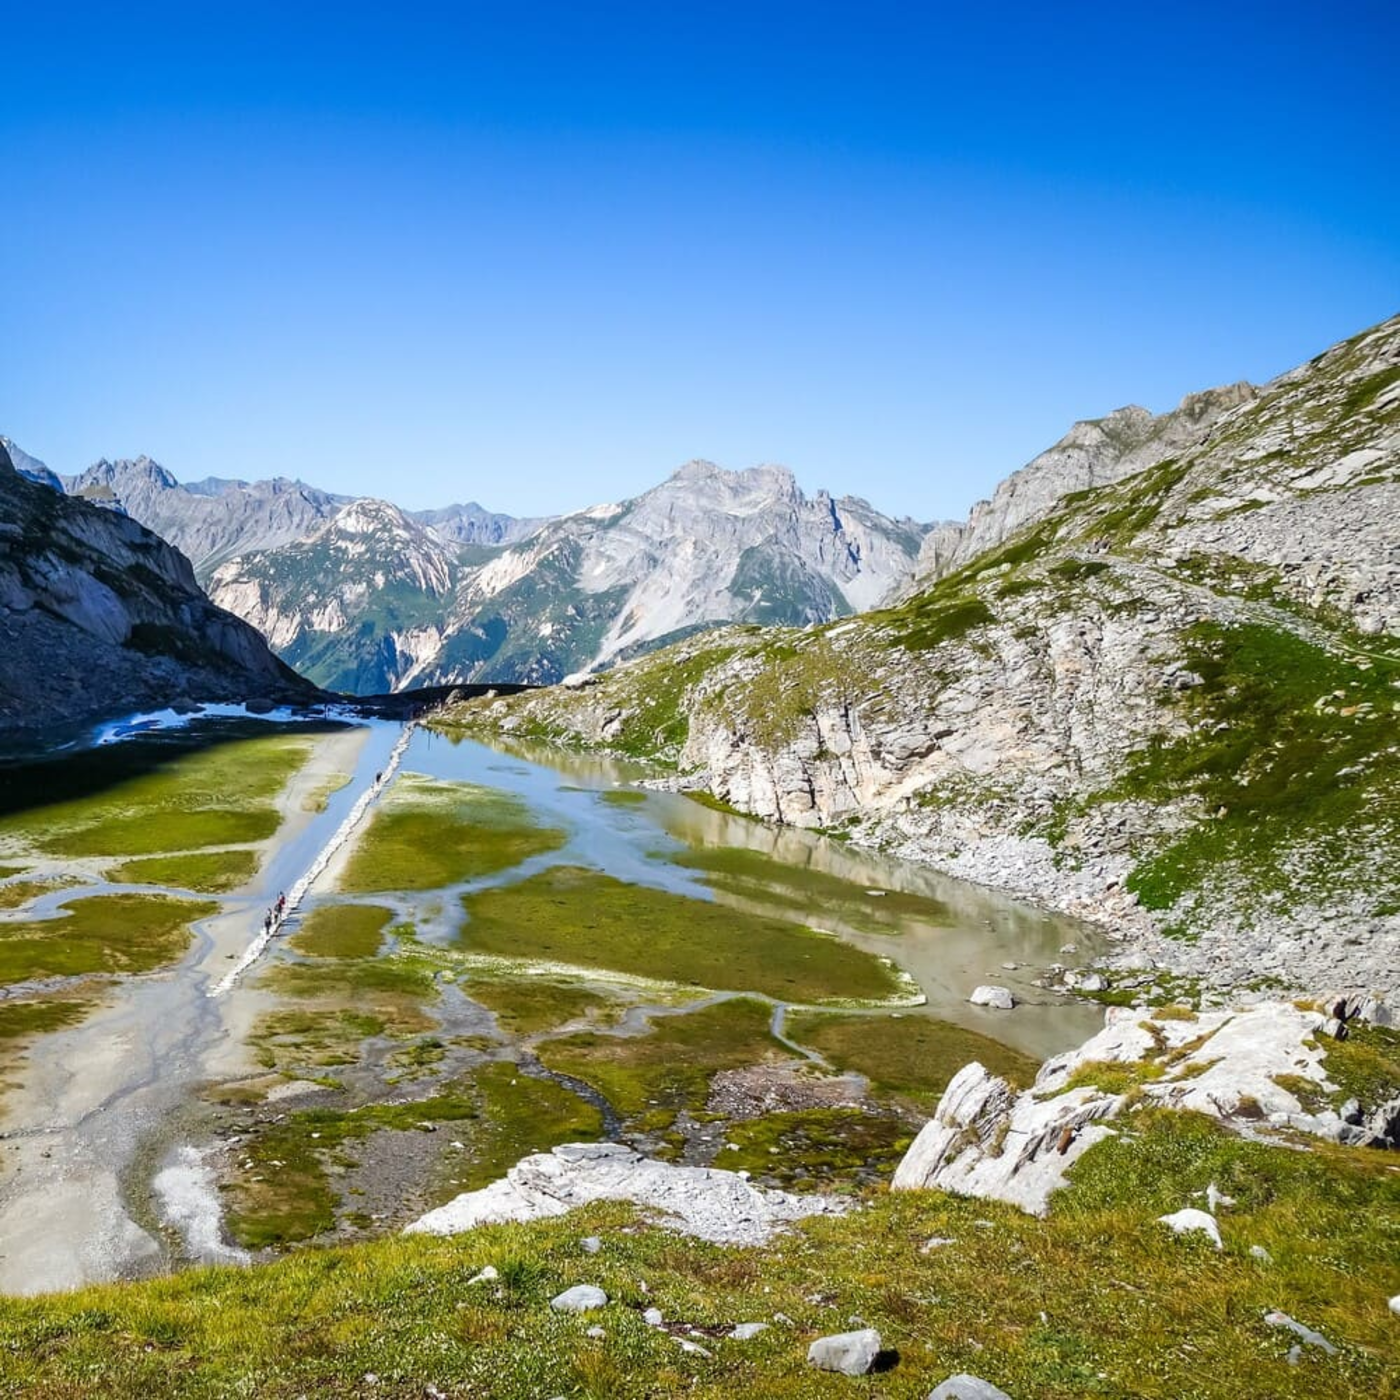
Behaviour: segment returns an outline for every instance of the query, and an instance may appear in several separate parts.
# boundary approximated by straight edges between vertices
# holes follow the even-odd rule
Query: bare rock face
[[[189,560],[126,515],[60,493],[15,471],[5,450],[0,447],[0,642],[6,653],[0,677],[0,727],[38,728],[176,699],[241,700],[253,694],[288,700],[309,700],[317,693],[271,654],[262,638],[247,624],[213,606],[198,588]]]
[[[683,1233],[720,1244],[761,1244],[784,1225],[812,1215],[845,1213],[850,1203],[837,1198],[799,1195],[753,1187],[740,1174],[711,1168],[679,1167],[645,1158],[628,1147],[615,1144],[570,1144],[522,1159],[501,1179],[477,1191],[465,1193],[409,1225],[408,1232],[453,1235],[483,1224],[525,1221],[556,1216],[597,1200],[630,1201],[656,1214],[660,1222]]]
[[[933,1188],[1008,1202],[1042,1216],[1069,1169],[1088,1148],[1114,1131],[1108,1124],[1126,1107],[1128,1095],[1094,1087],[1095,1070],[1141,1065],[1136,1091],[1145,1102],[1209,1114],[1244,1134],[1259,1136],[1274,1130],[1296,1130],[1343,1142],[1400,1147],[1400,1141],[1375,1138],[1331,1109],[1306,1106],[1295,1091],[1309,1085],[1321,1099],[1337,1093],[1323,1066],[1326,1018],[1288,1002],[1266,1002],[1244,1009],[1165,1018],[1112,1008],[1105,1029],[1077,1049],[1045,1062],[1031,1089],[1021,1094],[974,1062],[953,1078],[930,1121],[921,1130],[894,1174],[893,1189]],[[1062,1087],[1077,1076],[1078,1087]]]
[[[1188,395],[1174,411],[1155,416],[1137,405],[1118,409],[1104,418],[1077,422],[1064,438],[999,484],[991,500],[977,503],[965,523],[942,525],[929,533],[914,570],[914,584],[925,586],[1006,540],[1024,526],[1043,517],[1068,494],[1120,481],[1200,442],[1209,428],[1223,415],[1254,398],[1258,390],[1244,382]]]
[[[931,1121],[921,1130],[894,1174],[892,1189],[934,1188],[1009,1202],[1032,1214],[1045,1214],[1050,1194],[1064,1183],[1065,1173],[1084,1151],[1110,1133],[1097,1122],[1116,1113],[1121,1101],[1086,1088],[1074,1090],[1042,1104],[1031,1095],[1017,1096],[1007,1083],[975,1062],[959,1072],[949,1084]]]

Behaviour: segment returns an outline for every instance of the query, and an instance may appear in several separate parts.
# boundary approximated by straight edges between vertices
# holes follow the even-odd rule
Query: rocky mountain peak
[[[310,698],[315,693],[272,655],[263,639],[245,622],[213,606],[199,589],[188,559],[134,520],[80,498],[63,495],[17,472],[6,449],[0,446],[0,631],[5,637],[6,664],[0,672],[0,727],[37,727],[112,713],[181,696],[214,700],[260,697]],[[92,490],[112,490],[95,481]]]
[[[367,536],[389,534],[397,539],[405,541],[427,536],[424,529],[397,507],[386,501],[366,497],[344,506],[312,535],[312,540],[336,536]]]
[[[61,479],[41,461],[25,452],[7,437],[0,435],[0,448],[8,457],[9,462],[18,474],[60,492],[64,489]]]

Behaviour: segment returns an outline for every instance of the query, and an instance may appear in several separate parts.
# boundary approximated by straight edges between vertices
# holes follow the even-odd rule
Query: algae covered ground
[[[364,835],[358,842],[340,882],[346,892],[435,889],[514,867],[528,857],[556,849],[564,843],[564,832],[534,823],[525,804],[507,794],[471,784],[439,782],[410,772],[397,781]]]
[[[127,973],[147,971],[173,961],[187,948],[190,922],[213,913],[217,905],[156,895],[118,894],[70,900],[57,918],[0,924],[0,985],[41,978],[77,976],[94,973]]]
[[[279,733],[214,742],[187,737],[86,751],[79,755],[6,770],[0,777],[0,849],[8,853],[28,850],[58,857],[131,857],[258,842],[272,835],[280,821],[274,802],[310,754],[312,740],[307,735]]]
[[[947,1375],[967,1370],[1019,1399],[1203,1400],[1267,1395],[1272,1400],[1383,1400],[1400,1392],[1400,1343],[1385,1299],[1400,1290],[1400,1177],[1383,1154],[1315,1146],[1302,1150],[1244,1142],[1204,1119],[1156,1110],[1135,1115],[1129,1130],[1087,1152],[1047,1221],[994,1204],[923,1192],[875,1195],[851,1216],[808,1223],[762,1249],[717,1248],[637,1224],[628,1207],[604,1206],[528,1226],[492,1226],[449,1240],[409,1237],[306,1253],[251,1270],[219,1269],[41,1299],[0,1301],[0,1389],[56,1399],[257,1396],[275,1400],[325,1394],[415,1400],[430,1394],[524,1400],[546,1397],[760,1396],[796,1400],[851,1394],[921,1400]],[[860,1381],[816,1373],[804,1360],[811,1339],[857,1324],[877,1327],[890,1354],[888,1369]],[[1220,1220],[1225,1250],[1171,1235],[1155,1217],[1187,1203],[1213,1181],[1238,1201]],[[582,1318],[551,1312],[548,1299],[577,1282],[602,1286],[611,1301]],[[1320,1331],[1339,1353],[1306,1346],[1290,1365],[1295,1335],[1265,1321],[1277,1309]],[[725,1335],[737,1321],[767,1321],[769,1329],[747,1343]],[[488,1263],[500,1274],[492,1286],[469,1282]],[[649,1328],[640,1314],[654,1305],[668,1325]],[[604,1241],[596,1256],[579,1247],[587,1234]],[[708,1355],[681,1350],[677,1335],[704,1347]]]
[[[219,897],[247,885],[259,868],[265,840],[281,825],[280,798],[311,753],[320,725],[296,733],[237,724],[148,736],[132,742],[0,765],[0,850],[17,862],[4,865],[0,896],[0,985],[24,991],[0,1007],[0,1040],[5,1043],[4,1078],[12,1087],[19,1074],[19,1055],[45,1034],[76,1025],[103,1000],[103,987],[128,976],[161,972],[178,964],[191,947],[193,924],[220,911]]]
[[[890,1000],[903,990],[899,976],[891,966],[843,942],[788,921],[757,915],[741,916],[725,906],[645,886],[629,884],[595,871],[559,866],[508,888],[488,890],[467,899],[468,919],[461,936],[464,947],[474,952],[593,968],[715,990],[752,991],[795,1002]]]

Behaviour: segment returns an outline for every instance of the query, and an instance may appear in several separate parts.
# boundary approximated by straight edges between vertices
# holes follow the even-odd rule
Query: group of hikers
[[[286,893],[279,893],[276,903],[265,915],[263,929],[265,935],[269,935],[282,923],[286,910]]]

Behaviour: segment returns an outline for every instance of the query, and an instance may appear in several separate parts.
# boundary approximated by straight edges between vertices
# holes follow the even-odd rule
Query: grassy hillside
[[[812,1223],[762,1250],[714,1247],[634,1225],[627,1207],[603,1207],[532,1226],[491,1227],[448,1241],[406,1237],[347,1249],[309,1251],[255,1270],[203,1270],[137,1285],[91,1288],[49,1299],[0,1301],[0,1388],[7,1394],[64,1397],[259,1396],[489,1397],[838,1396],[924,1397],[945,1376],[964,1369],[1036,1400],[1079,1400],[1083,1397],[1369,1397],[1400,1395],[1400,1330],[1385,1301],[1400,1289],[1400,1174],[1383,1153],[1313,1146],[1301,1151],[1241,1141],[1206,1120],[1160,1111],[1136,1115],[1130,1132],[1090,1150],[1047,1222],[998,1205],[922,1192],[878,1196],[853,1216]],[[862,1381],[818,1374],[804,1360],[811,1339],[855,1325],[875,1325],[893,1355],[889,1369]],[[1220,1218],[1225,1251],[1171,1235],[1155,1218],[1187,1204],[1212,1181],[1238,1202]],[[604,1287],[610,1304],[581,1318],[551,1312],[547,1300],[580,1281]],[[1322,1332],[1339,1354],[1306,1345],[1290,1365],[1295,1335],[1264,1320],[1277,1309]],[[724,1335],[738,1321],[769,1321],[771,1328],[747,1343]],[[488,1263],[500,1272],[495,1285],[469,1282]],[[594,1233],[604,1240],[600,1254],[585,1254],[578,1241]],[[647,1327],[642,1310],[659,1307],[667,1326]],[[704,1347],[708,1355],[683,1350],[676,1338]]]

